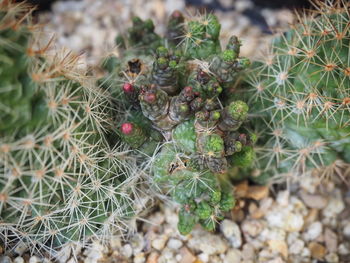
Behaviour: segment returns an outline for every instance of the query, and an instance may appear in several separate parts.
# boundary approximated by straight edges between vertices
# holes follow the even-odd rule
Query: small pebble
[[[336,232],[335,234],[331,229],[327,228],[326,228],[324,232],[324,240],[326,245],[327,251],[332,253],[337,251],[338,243]]]
[[[326,253],[326,248],[320,244],[316,242],[313,242],[309,243],[308,247],[311,253],[311,256],[316,259],[322,260],[324,257]]]
[[[29,260],[29,263],[39,263],[40,262],[39,258],[35,256],[31,256]]]
[[[278,192],[276,200],[279,205],[282,206],[287,206],[289,203],[289,191],[287,190],[283,191]]]
[[[339,256],[335,253],[329,253],[331,254],[327,254],[325,257],[325,260],[330,263],[338,263],[339,261]]]
[[[157,263],[158,261],[159,256],[158,252],[152,252],[148,257],[146,263]]]
[[[157,238],[152,241],[152,247],[158,250],[162,250],[164,247],[168,239],[168,236],[166,235],[161,235],[161,236]]]
[[[24,263],[24,259],[21,257],[19,256],[15,258],[13,262],[16,263]]]
[[[304,191],[301,191],[300,194],[301,199],[303,200],[307,207],[308,206],[310,208],[321,209],[325,208],[327,204],[327,199],[324,197],[320,195],[313,194],[309,194]]]
[[[122,248],[122,252],[121,250],[122,256],[123,254],[126,258],[130,258],[133,254],[133,250],[130,244],[125,244]]]
[[[178,262],[181,263],[193,263],[196,259],[195,255],[193,255],[193,254],[187,247],[183,247],[180,249],[181,261]]]
[[[247,197],[258,201],[259,200],[261,200],[267,197],[269,192],[269,190],[267,186],[250,186],[246,195]]]
[[[144,237],[140,234],[136,234],[131,238],[130,243],[132,247],[133,251],[133,254],[136,254],[141,253],[145,245]]]
[[[0,256],[0,263],[12,263],[12,261],[10,257],[6,256]]]
[[[295,240],[290,246],[289,249],[289,253],[292,254],[296,254],[296,255],[300,254],[305,246],[305,242],[303,241],[304,240],[299,239]]]
[[[328,203],[328,204],[325,209],[322,210],[324,216],[327,217],[334,217],[343,211],[345,207],[344,203],[341,196],[339,194],[339,196],[331,198]]]
[[[304,239],[308,241],[316,239],[317,237],[321,235],[323,226],[322,226],[321,222],[317,221],[315,222],[313,222],[307,229],[304,235]]]
[[[229,249],[226,254],[223,260],[224,263],[240,263],[242,258],[241,251],[237,249]]]
[[[220,227],[221,231],[225,237],[229,240],[231,244],[234,248],[238,248],[242,245],[242,241],[241,232],[238,225],[234,222],[232,220],[226,219],[222,221]]]
[[[348,221],[344,227],[343,229],[343,233],[346,237],[350,238],[350,221]]]
[[[199,253],[201,254],[197,255],[198,259],[202,261],[203,262],[209,262],[209,255],[205,253]]]
[[[169,239],[169,240],[167,244],[167,247],[174,250],[177,250],[181,248],[183,244],[182,241],[174,238],[173,238]]]
[[[256,237],[262,231],[264,226],[263,225],[261,221],[257,220],[244,220],[241,226],[243,232],[246,233],[252,237]]]
[[[243,245],[242,250],[242,254],[243,262],[246,262],[250,260],[254,260],[255,256],[255,252],[254,248],[251,244],[247,243]]]
[[[275,251],[281,254],[285,259],[288,258],[288,249],[287,245],[285,241],[277,240],[271,240],[267,242],[269,246],[272,251]]]
[[[135,263],[144,263],[146,260],[144,253],[139,253],[135,255],[133,261]]]

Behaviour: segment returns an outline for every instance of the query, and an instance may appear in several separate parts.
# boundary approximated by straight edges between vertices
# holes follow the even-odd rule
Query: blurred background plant
[[[261,59],[254,64],[252,71],[248,77],[249,88],[247,89],[251,107],[257,116],[257,120],[264,118],[256,129],[262,132],[260,137],[261,147],[257,165],[260,169],[256,172],[268,173],[275,176],[291,177],[310,172],[315,169],[321,178],[328,179],[334,175],[341,176],[344,182],[348,183],[347,175],[349,171],[350,153],[350,130],[349,121],[350,113],[349,72],[350,67],[349,44],[349,28],[350,20],[348,3],[344,1],[313,1],[314,11],[299,14],[297,23],[293,24],[290,30],[275,37]]]

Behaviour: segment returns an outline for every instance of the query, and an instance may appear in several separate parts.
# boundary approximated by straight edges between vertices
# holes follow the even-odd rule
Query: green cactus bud
[[[237,58],[237,53],[236,55],[235,51],[231,50],[224,50],[226,51],[222,52],[221,57],[225,62],[228,62],[233,63]]]
[[[212,208],[207,202],[203,201],[199,203],[196,209],[196,215],[197,215],[199,219],[206,219],[210,217],[212,213]]]
[[[229,116],[235,120],[240,121],[245,120],[247,116],[249,108],[247,104],[245,102],[241,101],[235,101],[231,103],[227,109],[227,111],[229,114]]]

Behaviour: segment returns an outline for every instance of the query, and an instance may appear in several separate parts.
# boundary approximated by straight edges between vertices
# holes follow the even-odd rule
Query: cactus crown
[[[232,37],[225,50],[221,50],[219,38],[220,24],[213,14],[187,19],[176,10],[170,17],[165,38],[157,37],[157,43],[149,41],[147,51],[121,48],[122,58],[108,58],[105,64],[109,74],[102,80],[103,86],[107,89],[124,104],[127,115],[119,121],[122,129],[131,122],[136,132],[123,132],[123,139],[136,149],[151,157],[150,169],[156,183],[171,194],[172,198],[181,205],[178,228],[183,235],[189,233],[197,221],[210,230],[215,229],[215,222],[222,217],[222,213],[232,208],[234,201],[227,174],[230,167],[234,166],[234,157],[238,152],[252,148],[252,142],[245,123],[249,107],[242,101],[232,101],[230,89],[238,72],[249,66],[249,59],[239,57],[240,42],[236,37]],[[154,34],[133,25],[129,32],[140,30],[139,35],[143,35],[145,39],[152,39],[146,34]],[[249,166],[253,155],[241,154],[241,164]],[[130,63],[139,62],[139,69],[135,75],[130,68]],[[123,42],[130,43],[130,34]],[[159,149],[158,144],[164,145]]]

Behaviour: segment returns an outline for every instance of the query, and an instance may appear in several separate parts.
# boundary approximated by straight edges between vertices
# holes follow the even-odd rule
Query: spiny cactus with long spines
[[[281,34],[274,39],[263,59],[255,63],[249,76],[248,81],[250,88],[248,93],[252,109],[259,117],[264,117],[265,121],[258,129],[267,131],[261,136],[259,160],[260,172],[274,174],[298,174],[308,172],[315,168],[324,176],[329,176],[336,173],[341,175],[343,169],[347,167],[350,160],[350,55],[350,35],[349,31],[350,19],[349,4],[344,1],[312,1],[316,10],[297,15],[297,21],[288,32]]]
[[[125,40],[118,36],[117,41],[120,46],[116,56],[109,57],[105,62],[105,67],[110,73],[101,80],[101,85],[110,91],[117,100],[124,105],[126,114],[120,121],[120,134],[125,141],[136,150],[151,158],[147,159],[144,163],[151,163],[150,169],[156,184],[170,194],[174,200],[181,205],[178,228],[181,234],[188,234],[197,223],[209,230],[215,229],[217,221],[234,206],[233,190],[229,180],[228,171],[234,165],[249,166],[254,158],[254,154],[251,150],[256,138],[250,133],[246,124],[248,113],[248,105],[240,100],[233,101],[228,94],[238,72],[248,67],[250,63],[247,58],[239,57],[240,41],[234,35],[222,51],[219,39],[220,25],[217,18],[211,14],[187,19],[177,10],[170,16],[166,37],[155,37],[153,32],[144,29],[139,18],[133,19],[134,24]],[[126,48],[129,43],[134,43],[135,34],[144,38],[138,42],[143,49]],[[163,144],[159,151],[158,144]]]
[[[110,98],[107,92],[94,86],[94,82],[76,67],[78,57],[68,52],[48,52],[49,47],[40,48],[39,41],[34,41],[37,28],[30,24],[30,8],[25,4],[2,0],[0,4],[0,182],[0,239],[6,252],[16,251],[17,246],[26,246],[31,252],[48,253],[53,257],[57,249],[67,244],[80,243],[85,244],[91,237],[103,240],[114,234],[128,230],[127,222],[134,214],[134,208],[139,195],[137,185],[141,172],[137,167],[135,158],[129,155],[130,149],[125,143],[121,142],[111,130],[113,120]]]

